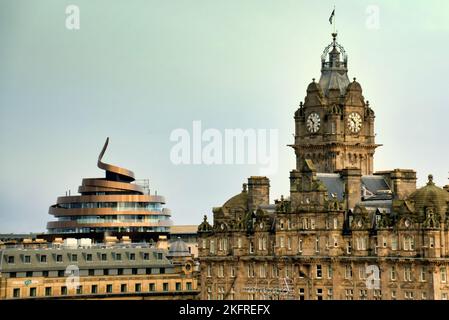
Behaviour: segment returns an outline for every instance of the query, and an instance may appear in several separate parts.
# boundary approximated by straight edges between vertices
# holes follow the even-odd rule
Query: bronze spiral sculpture
[[[48,233],[74,236],[78,234],[100,234],[153,233],[157,234],[168,233],[171,223],[169,210],[163,207],[165,200],[163,196],[148,194],[141,185],[135,183],[135,177],[133,172],[127,169],[105,163],[102,159],[109,143],[108,137],[99,155],[97,165],[100,169],[105,170],[105,178],[85,178],[77,191],[81,194],[73,196],[68,195],[57,198],[57,203],[49,208],[49,214],[58,219],[47,223]]]

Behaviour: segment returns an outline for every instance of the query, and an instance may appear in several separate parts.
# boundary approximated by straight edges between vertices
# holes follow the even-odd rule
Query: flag
[[[335,16],[335,9],[334,9],[331,14],[330,18],[329,19],[330,24],[332,24],[334,16]]]

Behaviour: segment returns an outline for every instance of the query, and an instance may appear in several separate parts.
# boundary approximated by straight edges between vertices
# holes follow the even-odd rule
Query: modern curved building
[[[75,237],[88,237],[96,239],[103,239],[105,235],[110,236],[129,236],[134,241],[138,241],[157,238],[159,234],[169,234],[169,228],[172,223],[170,217],[170,211],[165,206],[165,197],[158,195],[151,195],[147,186],[136,183],[134,175],[132,171],[102,162],[103,157],[108,145],[109,139],[108,137],[99,156],[97,166],[105,171],[105,178],[85,178],[77,191],[81,194],[73,196],[68,195],[57,198],[57,203],[49,208],[49,213],[58,219],[47,223],[48,234]]]

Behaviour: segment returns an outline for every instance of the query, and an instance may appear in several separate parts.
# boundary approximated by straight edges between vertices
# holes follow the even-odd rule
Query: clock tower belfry
[[[375,115],[368,102],[364,100],[361,86],[354,77],[352,82],[348,79],[347,70],[348,62],[347,55],[343,47],[336,41],[337,33],[332,34],[333,41],[325,49],[321,57],[321,77],[317,83],[314,78],[307,88],[307,94],[303,103],[301,102],[299,108],[295,113],[295,142],[292,146],[295,151],[297,163],[296,167],[299,171],[305,159],[312,159],[317,171],[331,173],[347,168],[360,168],[362,175],[369,175],[373,173],[373,156],[376,148],[381,145],[375,144],[374,123]]]

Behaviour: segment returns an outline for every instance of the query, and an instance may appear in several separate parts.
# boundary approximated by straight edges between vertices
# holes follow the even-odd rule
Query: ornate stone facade
[[[240,193],[213,210],[213,224],[208,223],[206,215],[199,229],[199,255],[201,271],[201,299],[449,299],[449,286],[447,271],[449,264],[449,187],[436,187],[430,174],[427,186],[416,190],[416,174],[413,170],[401,169],[373,173],[374,135],[374,113],[362,96],[361,86],[355,81],[349,82],[347,75],[347,58],[343,48],[336,41],[336,33],[332,43],[326,49],[322,59],[322,75],[319,83],[314,81],[308,86],[306,100],[295,113],[296,133],[294,147],[298,167],[290,172],[290,196],[269,203],[269,180],[265,177],[250,177]],[[327,54],[330,61],[324,61]]]

